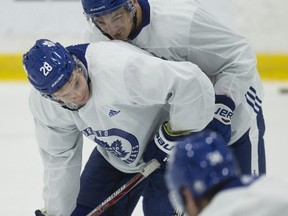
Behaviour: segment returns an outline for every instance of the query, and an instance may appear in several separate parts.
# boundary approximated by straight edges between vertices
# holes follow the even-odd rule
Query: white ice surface
[[[41,198],[42,186],[42,165],[34,135],[34,129],[32,117],[28,108],[28,98],[30,87],[27,83],[0,83],[0,102],[1,100],[0,110],[1,115],[0,122],[0,142],[1,146],[0,155],[0,171],[1,175],[0,182],[0,216],[33,216],[34,210],[43,206],[43,202]],[[266,96],[263,102],[264,112],[266,119],[266,145],[267,171],[268,175],[288,175],[288,143],[287,139],[288,131],[288,94],[279,94],[280,89],[284,89],[288,92],[288,82],[264,82],[266,92]],[[94,146],[93,142],[85,141],[84,156],[84,163],[88,156]],[[140,203],[135,210],[133,216],[143,216]]]

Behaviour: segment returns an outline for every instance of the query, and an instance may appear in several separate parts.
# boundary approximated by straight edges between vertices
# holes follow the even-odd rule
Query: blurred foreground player
[[[242,175],[240,174],[238,165],[230,149],[226,147],[222,137],[211,131],[205,130],[199,133],[196,133],[177,145],[168,162],[166,171],[165,178],[169,191],[169,195],[172,205],[181,212],[185,211],[188,216],[242,216],[246,215],[261,216],[269,216],[276,215],[282,216],[287,215],[288,209],[288,179],[279,178],[275,179],[265,176],[256,177],[251,175]]]
[[[30,96],[30,108],[35,120],[36,135],[44,167],[44,185],[43,194],[45,210],[36,212],[36,216],[85,216],[101,203],[117,189],[133,177],[135,173],[142,171],[148,161],[155,157],[163,166],[154,172],[102,215],[112,215],[125,216],[131,215],[141,195],[143,196],[143,211],[146,216],[163,216],[172,215],[174,211],[169,201],[167,189],[164,180],[165,159],[172,151],[176,140],[183,139],[185,134],[202,130],[213,119],[214,103],[215,99],[212,83],[198,67],[190,62],[179,62],[167,61],[156,57],[130,44],[119,41],[102,42],[72,46],[65,48],[60,44],[42,38],[23,56],[23,63],[30,82],[34,87]],[[97,144],[88,161],[80,178],[82,155],[83,134]]]

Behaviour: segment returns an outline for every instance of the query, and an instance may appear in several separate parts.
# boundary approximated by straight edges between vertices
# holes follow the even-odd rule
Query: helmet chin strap
[[[85,105],[78,105],[70,103],[64,103],[63,101],[55,99],[52,95],[48,95],[40,92],[41,96],[53,102],[54,103],[59,104],[62,108],[67,109],[71,111],[77,111],[82,107]],[[88,84],[90,83],[90,79],[89,78]],[[89,84],[89,88],[90,90],[90,86]]]
[[[131,31],[128,36],[129,39],[131,35],[133,35],[136,30],[137,24],[137,12],[136,8],[134,12],[132,12],[133,14],[133,24],[131,30]]]

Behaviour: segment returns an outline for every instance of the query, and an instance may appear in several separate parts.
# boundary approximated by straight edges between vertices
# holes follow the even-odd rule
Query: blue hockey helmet
[[[238,165],[230,149],[226,146],[222,136],[208,130],[204,130],[204,131],[193,134],[184,141],[177,144],[175,149],[168,162],[165,177],[166,183],[169,190],[169,197],[175,209],[182,211],[184,211],[184,205],[181,193],[181,189],[185,187],[191,192],[192,196],[196,199],[202,198],[207,192],[224,181],[240,175],[240,173]]]
[[[76,63],[71,55],[61,44],[52,42],[52,41],[45,39],[39,39],[31,49],[27,53],[23,55],[23,65],[26,72],[29,80],[32,85],[43,94],[49,95],[54,93],[64,86],[69,79],[72,73]]]
[[[102,16],[110,13],[118,9],[123,6],[124,7],[129,11],[133,12],[134,10],[135,12],[135,8],[131,0],[82,0],[82,5],[84,12],[85,15],[89,17],[98,16]]]

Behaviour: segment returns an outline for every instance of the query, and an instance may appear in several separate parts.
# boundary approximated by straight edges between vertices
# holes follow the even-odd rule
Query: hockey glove
[[[161,168],[165,168],[165,165],[169,155],[171,155],[172,152],[177,142],[185,138],[189,133],[177,134],[173,134],[169,131],[167,123],[162,124],[159,129],[156,133],[153,140],[149,142],[144,152],[143,157],[144,162],[148,163],[151,159],[155,159],[161,164]]]
[[[39,209],[41,210],[36,210],[35,212],[35,216],[47,216],[48,215],[45,209]]]
[[[226,143],[230,142],[231,134],[231,118],[235,109],[235,105],[233,100],[230,98],[224,95],[216,95],[215,111],[213,120],[205,127],[207,128],[217,132],[222,135]]]

